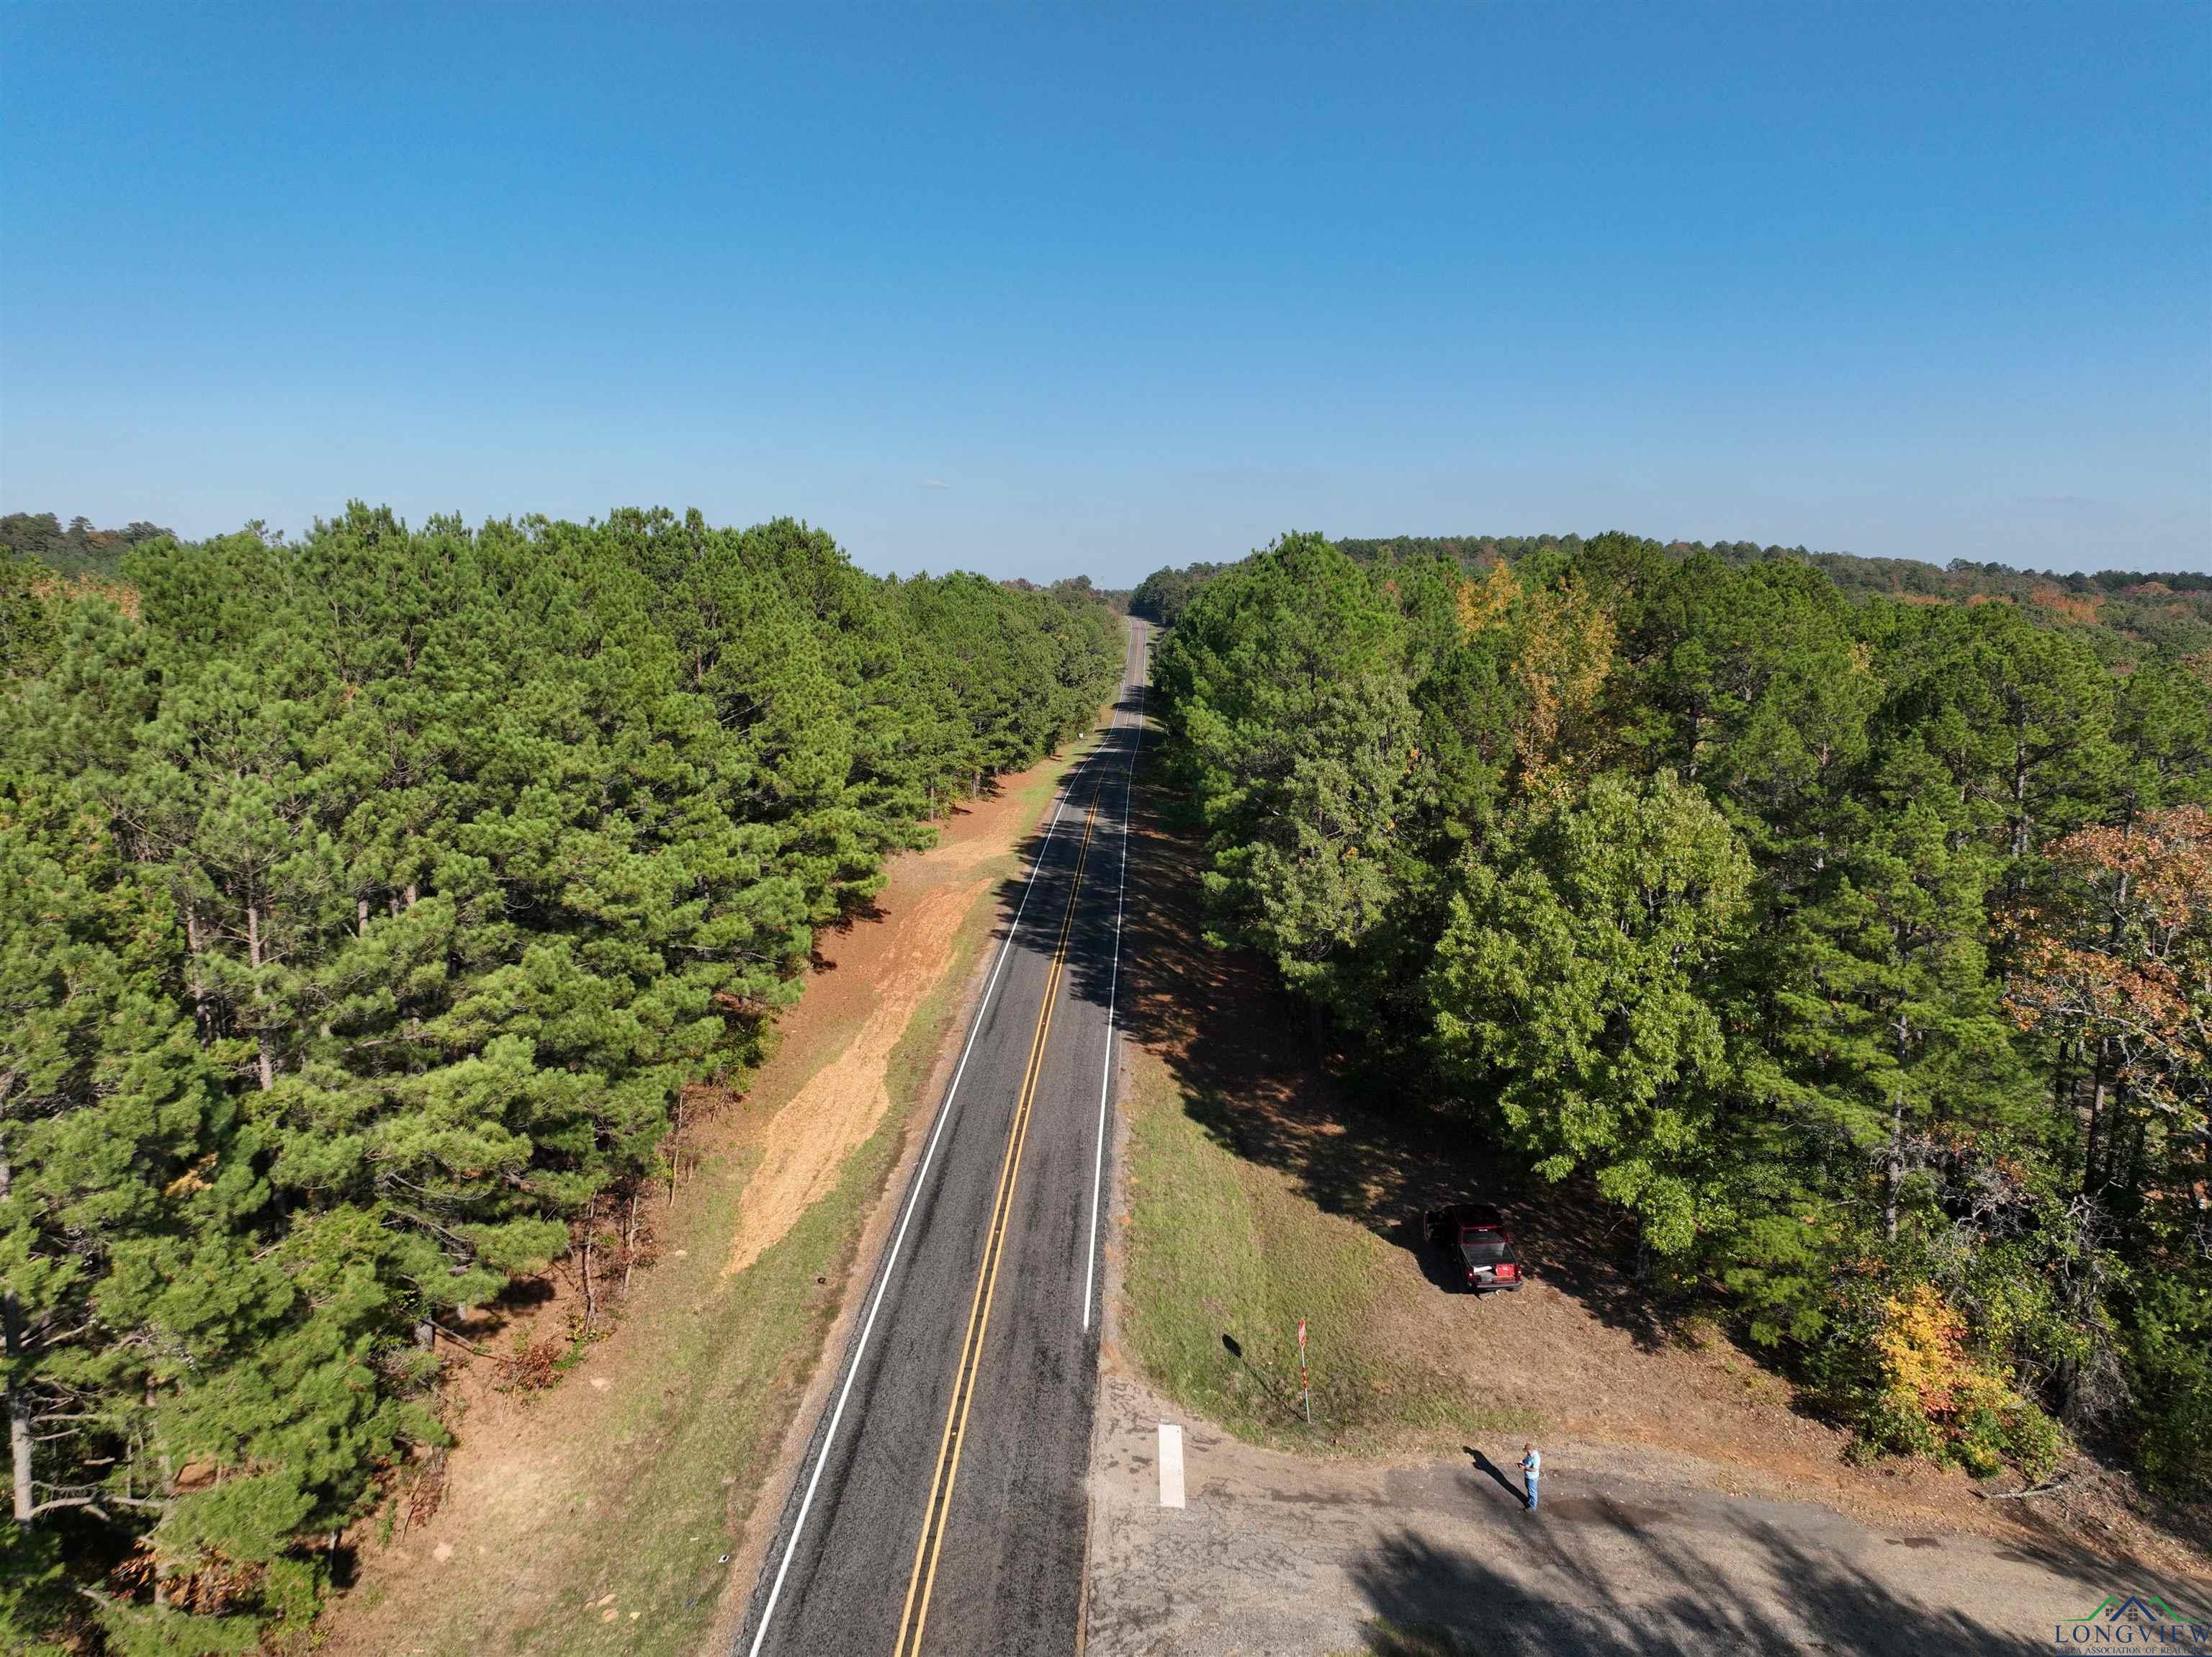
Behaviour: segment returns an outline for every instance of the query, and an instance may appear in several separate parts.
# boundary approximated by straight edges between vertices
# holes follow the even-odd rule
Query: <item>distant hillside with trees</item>
[[[173,531],[149,522],[133,522],[119,529],[97,529],[82,515],[72,518],[65,527],[54,513],[16,513],[0,515],[0,549],[38,560],[60,575],[113,580],[119,577],[124,557],[136,546],[173,536]]]
[[[2124,665],[2149,654],[2172,660],[2212,651],[2212,574],[2112,570],[2068,574],[2015,570],[2001,564],[1954,560],[1944,567],[1911,559],[1870,557],[1742,541],[1707,544],[1676,540],[1662,545],[1675,558],[1705,554],[1732,570],[1764,563],[1796,562],[1817,569],[1854,600],[1879,597],[1911,604],[2011,602],[2038,624],[2081,637],[2109,664]],[[1405,537],[1344,539],[1335,545],[1360,562],[1442,557],[1473,575],[1501,560],[1512,564],[1539,552],[1575,556],[1587,543],[1583,536],[1571,533],[1522,536]]]
[[[1163,568],[1146,578],[1130,594],[1127,607],[1131,612],[1164,626],[1173,626],[1205,584],[1229,565],[1221,563],[1194,563],[1182,569]]]

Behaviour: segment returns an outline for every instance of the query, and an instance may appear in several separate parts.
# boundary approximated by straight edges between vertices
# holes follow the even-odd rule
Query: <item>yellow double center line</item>
[[[1103,771],[1090,802],[1065,914],[1052,959],[999,1182],[985,1252],[977,1281],[920,1541],[902,1611],[895,1657],[912,1657],[920,1651],[975,1386],[1012,1207],[1013,1195],[1059,986],[1063,972],[1104,776]]]

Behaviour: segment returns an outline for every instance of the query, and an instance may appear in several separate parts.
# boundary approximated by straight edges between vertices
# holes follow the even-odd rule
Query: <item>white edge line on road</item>
[[[1176,1423],[1160,1422],[1158,1429],[1158,1454],[1159,1505],[1163,1508],[1185,1509],[1186,1501],[1182,1428]]]
[[[1050,825],[1034,862],[1019,905],[980,1002],[969,1037],[909,1191],[906,1209],[881,1269],[876,1291],[856,1343],[781,1559],[748,1656],[755,1657],[761,1652],[862,1359],[938,1145],[952,1112],[952,1106],[969,1058],[986,1018],[992,997],[1016,937],[1049,844],[1060,824],[1072,784],[1080,771],[1079,766],[1064,778]]]
[[[1126,767],[1121,828],[1121,847],[1112,966],[1110,970],[1105,1054],[1103,1064],[1094,1167],[1094,1185],[1083,1301],[1082,1329],[1087,1333],[1091,1327],[1103,1181],[1103,1159],[1115,1057],[1115,1010],[1121,942],[1129,832],[1129,807],[1134,765],[1145,731],[1146,685],[1139,684],[1135,739]]]

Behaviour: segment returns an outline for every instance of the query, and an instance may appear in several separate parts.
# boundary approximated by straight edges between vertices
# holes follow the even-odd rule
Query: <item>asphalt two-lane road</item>
[[[1009,897],[1001,942],[954,1075],[935,1116],[784,1511],[735,1649],[738,1657],[1043,1657],[1076,1650],[1081,1611],[1086,1471],[1095,1404],[1103,1212],[1130,774],[1141,734],[1148,628],[1133,619],[1122,690],[1109,731],[1065,780],[1024,884]]]

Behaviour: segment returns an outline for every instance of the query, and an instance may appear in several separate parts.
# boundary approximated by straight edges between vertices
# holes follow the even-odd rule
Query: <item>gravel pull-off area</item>
[[[1888,1533],[1820,1508],[1721,1493],[1683,1469],[1603,1447],[1547,1445],[1540,1509],[1525,1513],[1518,1489],[1519,1441],[1472,1445],[1455,1459],[1388,1464],[1318,1461],[1242,1444],[1196,1421],[1185,1422],[1187,1507],[1164,1510],[1158,1501],[1158,1426],[1178,1413],[1136,1380],[1109,1374],[1102,1385],[1092,1483],[1088,1657],[1315,1657],[1323,1654],[1694,1654],[1820,1651],[1919,1656],[2051,1650],[2055,1623],[2090,1612],[2107,1593],[2160,1586],[2122,1580],[2098,1560],[1966,1536]]]

